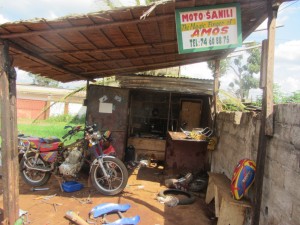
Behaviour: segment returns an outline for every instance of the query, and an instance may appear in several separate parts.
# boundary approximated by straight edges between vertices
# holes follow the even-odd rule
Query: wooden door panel
[[[202,101],[191,101],[185,100],[181,102],[181,122],[182,126],[184,123],[185,125],[184,129],[188,130],[192,130],[194,128],[198,128],[200,125],[201,117],[202,105]]]
[[[123,158],[125,151],[125,145],[127,137],[128,115],[128,108],[129,90],[111,87],[105,87],[103,86],[91,85],[88,91],[87,112],[87,120],[88,124],[97,123],[100,131],[109,130],[112,132],[113,142],[113,146],[115,147],[117,154],[119,158]],[[106,110],[100,109],[104,105],[108,106]],[[100,105],[100,102],[105,104]]]

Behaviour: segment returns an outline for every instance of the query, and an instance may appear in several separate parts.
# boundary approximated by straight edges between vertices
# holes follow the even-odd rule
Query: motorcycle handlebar
[[[71,128],[71,130],[67,131],[69,132],[65,134],[62,138],[64,139],[71,135],[71,136],[80,131],[83,131],[83,129],[81,129],[81,126],[73,126],[75,127],[69,126],[65,126],[65,130],[67,128]]]
[[[69,133],[65,134],[62,138],[64,139],[69,136]]]

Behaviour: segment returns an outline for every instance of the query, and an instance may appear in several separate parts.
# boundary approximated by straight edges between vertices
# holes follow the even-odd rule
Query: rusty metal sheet
[[[91,85],[88,90],[87,111],[87,120],[88,124],[97,123],[99,130],[103,131],[106,130],[110,130],[112,133],[113,140],[113,145],[117,152],[118,158],[123,158],[125,151],[125,145],[127,137],[128,111],[129,90],[111,87],[101,86],[95,85]],[[106,107],[104,110],[102,106]]]

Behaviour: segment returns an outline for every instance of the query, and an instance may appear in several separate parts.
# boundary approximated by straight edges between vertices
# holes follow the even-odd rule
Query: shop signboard
[[[200,7],[177,9],[176,12],[176,24],[178,48],[180,54],[198,52],[231,48],[235,48],[242,45],[241,16],[240,9],[240,5],[238,4],[229,4]]]

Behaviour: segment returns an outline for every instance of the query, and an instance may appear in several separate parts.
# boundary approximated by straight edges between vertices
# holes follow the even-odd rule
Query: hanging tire
[[[168,189],[159,192],[159,196],[165,198],[169,195],[175,196],[173,195],[179,196],[178,199],[179,200],[178,205],[186,205],[191,204],[195,202],[195,198],[194,195],[188,192],[176,189]]]
[[[51,173],[49,172],[44,172],[32,169],[27,168],[25,165],[25,163],[32,166],[36,164],[39,167],[47,167],[47,163],[45,162],[39,157],[35,163],[35,153],[31,153],[27,154],[26,160],[25,157],[22,158],[20,164],[20,171],[22,179],[28,184],[35,187],[40,186],[41,186],[47,183],[51,176]]]
[[[91,174],[90,174],[93,185],[97,190],[98,191],[104,195],[110,195],[108,196],[116,195],[123,191],[127,184],[128,178],[128,173],[127,169],[123,163],[122,161],[117,158],[111,157],[104,157],[103,160],[103,165],[105,168],[109,176],[108,178],[104,176],[103,172],[99,164],[93,165],[91,170]]]

